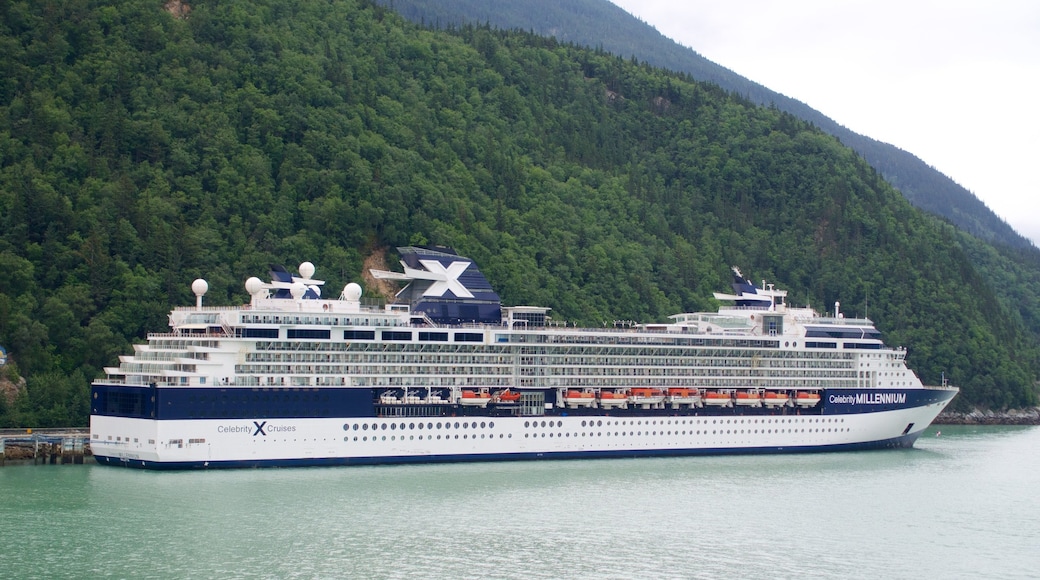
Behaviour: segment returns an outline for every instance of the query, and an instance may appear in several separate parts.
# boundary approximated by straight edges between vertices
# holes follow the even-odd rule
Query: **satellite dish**
[[[299,272],[301,276],[305,279],[311,279],[313,276],[315,271],[315,267],[310,261],[306,261],[299,265]]]
[[[264,284],[259,278],[255,277],[251,277],[245,281],[245,289],[251,296],[260,293],[264,288]]]
[[[356,283],[351,282],[344,287],[342,295],[345,300],[352,301],[358,301],[362,295],[362,287]]]
[[[191,287],[194,294],[198,297],[205,295],[208,290],[208,283],[202,278],[194,280]]]

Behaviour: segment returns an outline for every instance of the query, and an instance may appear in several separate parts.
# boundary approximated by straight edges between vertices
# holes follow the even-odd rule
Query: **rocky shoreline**
[[[943,425],[1040,425],[1040,407],[1018,410],[997,411],[974,409],[968,412],[959,412],[945,411],[939,414],[933,423]]]

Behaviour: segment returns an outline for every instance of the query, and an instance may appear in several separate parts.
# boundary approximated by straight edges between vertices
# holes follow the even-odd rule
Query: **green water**
[[[25,466],[0,468],[0,577],[7,578],[727,578],[1011,578],[1040,576],[1040,428],[943,427],[939,438],[934,427],[910,450],[780,456],[708,457],[192,472],[144,472],[97,466]]]

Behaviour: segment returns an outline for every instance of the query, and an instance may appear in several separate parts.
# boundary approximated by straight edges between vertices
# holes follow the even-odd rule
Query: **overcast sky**
[[[708,59],[770,89],[803,102],[854,131],[909,151],[971,191],[1020,233],[1040,247],[1040,0],[784,0],[612,0],[615,4]]]

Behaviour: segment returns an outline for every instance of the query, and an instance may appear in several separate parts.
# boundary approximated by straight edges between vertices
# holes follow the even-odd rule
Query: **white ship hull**
[[[95,433],[121,433],[118,440],[92,440],[92,451],[101,463],[150,468],[184,468],[318,465],[612,457],[714,454],[814,452],[910,446],[947,403],[949,399],[924,406],[887,411],[841,415],[667,416],[625,417],[608,416],[403,418],[231,420],[154,421],[113,417],[92,417],[91,431]]]

